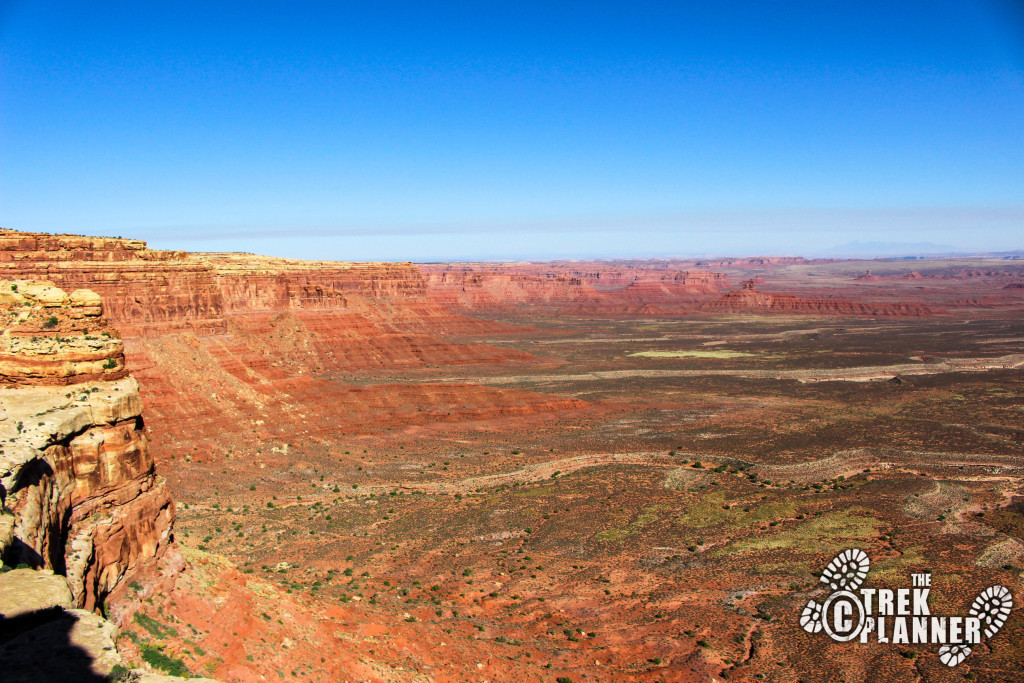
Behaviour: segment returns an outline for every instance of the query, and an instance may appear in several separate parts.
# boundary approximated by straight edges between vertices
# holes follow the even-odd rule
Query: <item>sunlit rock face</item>
[[[109,592],[147,562],[157,559],[170,543],[175,507],[163,482],[156,476],[143,421],[138,385],[126,370],[122,342],[105,321],[100,297],[89,289],[67,292],[48,281],[2,280],[0,284],[0,318],[5,326],[0,334],[0,489],[6,507],[0,515],[0,553],[7,564],[50,569],[65,576],[76,607],[95,609]]]
[[[743,289],[727,292],[722,298],[703,304],[700,308],[702,312],[725,314],[755,313],[776,313],[806,315],[845,316],[927,317],[937,312],[925,304],[909,302],[891,303],[863,303],[844,299],[808,298],[789,295],[764,293],[754,289],[752,283],[748,283]]]
[[[103,238],[0,230],[0,277],[46,280],[67,291],[87,287],[108,316],[126,336],[152,336],[175,331],[190,331],[202,334],[226,332],[225,316],[226,312],[311,310],[358,308],[364,301],[385,298],[408,299],[423,298],[426,286],[415,265],[408,263],[357,263],[301,261],[243,254],[191,254],[186,252],[149,249],[144,241],[119,238]]]
[[[729,284],[721,273],[700,269],[680,269],[669,264],[645,263],[555,262],[551,263],[473,264],[424,264],[420,266],[430,298],[441,303],[467,309],[484,309],[545,306],[568,307],[576,312],[602,313],[639,311],[643,306],[676,309],[688,307],[711,296],[717,296]]]

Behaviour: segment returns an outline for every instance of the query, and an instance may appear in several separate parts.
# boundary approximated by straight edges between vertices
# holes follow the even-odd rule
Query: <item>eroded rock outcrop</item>
[[[0,384],[25,386],[78,384],[83,382],[121,379],[127,375],[121,341],[105,325],[101,316],[102,306],[99,296],[88,290],[76,290],[69,295],[49,283],[18,280],[4,281],[0,288],[0,309],[4,325],[0,340]]]
[[[76,607],[92,610],[101,604],[105,596],[142,564],[158,559],[170,541],[175,508],[166,487],[156,476],[141,415],[142,409],[137,382],[126,373],[121,342],[103,318],[97,294],[80,290],[68,294],[50,282],[0,281],[0,314],[6,324],[0,336],[0,444],[0,489],[6,507],[0,518],[0,556],[7,564],[49,569],[65,577]]]
[[[688,304],[711,295],[717,295],[727,284],[722,274],[706,270],[679,269],[677,263],[652,261],[643,263],[615,262],[477,264],[424,264],[419,266],[424,277],[428,296],[441,303],[468,308],[491,308],[548,305],[588,311],[619,310],[641,306],[676,306]]]
[[[0,277],[46,280],[65,290],[85,288],[100,295],[106,315],[124,331],[128,328],[155,331],[174,329],[217,331],[223,329],[221,295],[214,275],[209,265],[191,260],[187,252],[150,250],[143,240],[20,232],[0,229]]]
[[[722,313],[773,313],[804,315],[859,316],[905,317],[923,317],[931,315],[937,312],[925,304],[909,303],[874,303],[856,302],[844,299],[807,298],[790,295],[764,293],[754,289],[753,283],[747,282],[742,289],[728,292],[721,298],[701,305],[700,310],[705,312]]]
[[[225,332],[224,314],[234,312],[347,308],[365,299],[424,297],[424,283],[414,265],[406,263],[355,263],[304,261],[233,253],[192,254],[187,252],[150,249],[142,240],[31,233],[0,229],[0,277],[45,280],[65,289],[86,288],[98,294],[107,316],[128,336],[146,336],[184,330],[205,334]]]

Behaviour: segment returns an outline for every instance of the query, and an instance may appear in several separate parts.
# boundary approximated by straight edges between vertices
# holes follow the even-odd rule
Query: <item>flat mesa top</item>
[[[407,268],[412,266],[412,262],[395,262],[383,261],[361,262],[335,261],[322,260],[312,261],[260,255],[242,252],[190,252],[190,259],[208,264],[217,272],[222,273],[297,271],[312,270],[339,269],[378,269],[390,267],[399,268]]]

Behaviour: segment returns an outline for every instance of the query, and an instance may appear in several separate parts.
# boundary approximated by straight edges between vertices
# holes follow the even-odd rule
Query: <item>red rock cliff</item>
[[[5,230],[0,232],[0,277],[48,280],[65,289],[87,288],[99,294],[107,316],[123,329],[127,324],[155,329],[222,329],[220,293],[211,269],[205,264],[192,262],[185,252],[151,250],[140,240],[26,233]]]
[[[170,541],[175,507],[162,481],[156,477],[142,418],[138,386],[125,370],[122,343],[102,318],[98,294],[80,289],[68,295],[50,282],[0,280],[0,315],[5,323],[0,338],[0,483],[6,509],[0,513],[0,555],[8,565],[24,563],[65,575],[76,606],[94,610],[108,593],[145,564],[161,556]]]
[[[241,254],[191,254],[186,252],[151,250],[140,240],[26,233],[2,229],[0,233],[0,277],[48,280],[65,289],[84,287],[99,293],[107,316],[128,336],[149,336],[163,332],[188,330],[203,333],[223,333],[226,329],[223,314],[232,312],[346,308],[365,300],[388,298],[411,299],[424,296],[425,288],[418,270],[412,264],[311,262]]]
[[[866,303],[840,299],[806,298],[789,295],[765,293],[755,290],[752,283],[747,282],[743,289],[729,292],[719,299],[702,305],[699,310],[716,313],[774,313],[808,315],[910,317],[922,317],[931,315],[936,312],[926,305],[911,303]]]
[[[728,284],[722,274],[706,270],[681,270],[675,262],[645,262],[515,263],[507,264],[424,264],[419,267],[424,276],[428,296],[437,301],[467,308],[483,308],[528,305],[572,306],[591,310],[642,305],[675,306],[690,304],[699,299],[718,294]]]

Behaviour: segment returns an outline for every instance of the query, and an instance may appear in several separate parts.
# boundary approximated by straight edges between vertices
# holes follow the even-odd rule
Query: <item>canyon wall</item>
[[[68,294],[51,283],[7,279],[0,282],[0,315],[5,320],[0,345],[0,486],[5,509],[0,513],[0,555],[6,564],[48,569],[65,576],[75,606],[89,610],[99,607],[107,595],[143,565],[159,558],[170,543],[175,506],[163,482],[157,478],[142,418],[142,405],[136,381],[126,373],[122,342],[104,320],[98,294],[80,289]]]
[[[332,330],[353,337],[379,337],[404,333],[473,333],[505,330],[503,326],[453,314],[427,296],[427,286],[417,267],[409,263],[361,263],[304,261],[236,253],[193,253],[149,249],[142,240],[56,235],[0,230],[0,278],[45,280],[65,289],[87,288],[99,294],[105,314],[126,338],[150,337],[179,332],[213,335],[230,333],[225,317],[232,314],[335,311],[338,326]]]
[[[447,306],[469,310],[495,310],[522,308],[554,308],[574,315],[612,315],[675,316],[698,314],[782,313],[806,315],[848,316],[922,317],[938,312],[926,305],[913,302],[859,302],[837,297],[824,298],[765,293],[753,290],[752,284],[764,284],[761,272],[808,264],[802,257],[764,258],[675,261],[534,263],[421,265],[428,297]],[[734,274],[755,273],[749,288],[722,293],[731,286],[725,273],[709,268],[728,268]]]
[[[685,306],[721,292],[729,284],[721,273],[700,269],[680,269],[675,262],[597,262],[482,264],[426,264],[419,266],[425,280],[427,297],[447,305],[471,309],[489,309],[523,306],[545,306],[570,307],[580,311],[626,312],[640,306],[671,307]]]
[[[811,298],[782,294],[773,294],[756,291],[749,282],[743,289],[728,292],[721,298],[701,305],[700,310],[704,312],[730,314],[749,313],[773,313],[807,315],[840,316],[919,317],[932,316],[936,311],[924,304],[908,302],[894,303],[865,303],[836,298]]]
[[[106,315],[125,333],[130,328],[219,330],[223,328],[220,294],[212,270],[204,264],[192,261],[185,252],[151,250],[140,240],[29,233],[4,230],[0,232],[0,278],[47,280],[65,289],[86,288],[100,294]]]
[[[84,379],[61,379],[61,372],[45,364],[67,368],[73,343],[81,360],[109,380],[131,371],[146,402],[148,425],[168,479],[182,490],[205,485],[207,459],[187,464],[180,449],[200,444],[221,453],[258,445],[267,438],[284,441],[335,440],[340,430],[373,430],[403,424],[428,424],[536,413],[557,414],[567,403],[544,395],[468,385],[426,383],[407,385],[394,382],[394,372],[432,372],[432,368],[464,365],[523,364],[534,360],[530,353],[460,336],[484,336],[513,330],[507,325],[456,313],[427,295],[427,283],[413,264],[308,262],[238,253],[196,254],[151,250],[138,240],[0,232],[0,273],[12,277],[45,277],[66,288],[88,286],[96,291],[89,304],[100,305],[124,337],[97,349],[95,335],[62,341],[59,363],[44,355],[0,357],[24,367],[0,382],[55,385]],[[47,336],[18,338],[19,349],[56,344]]]
[[[894,301],[857,302],[841,298],[740,291],[728,292],[730,284],[723,270],[762,282],[764,272],[793,280],[788,270],[818,263],[790,257],[473,264],[356,263],[294,260],[239,253],[199,253],[153,250],[140,240],[40,234],[0,230],[0,277],[46,279],[66,289],[87,288],[99,293],[105,312],[129,340],[180,332],[210,335],[236,334],[240,326],[264,325],[277,314],[289,314],[288,324],[306,329],[318,343],[338,349],[335,338],[344,338],[347,352],[337,366],[341,369],[384,367],[403,357],[421,365],[433,362],[493,362],[501,353],[478,346],[474,352],[438,341],[437,335],[484,334],[508,329],[491,322],[457,314],[525,308],[552,308],[579,314],[616,315],[676,315],[700,312],[711,313],[772,312],[830,315],[923,316],[937,312],[922,303]],[[943,270],[941,277],[978,277],[995,273],[961,268],[952,275]],[[860,284],[882,278],[861,276]],[[920,280],[939,275],[913,273]]]
[[[424,284],[415,267],[408,263],[357,263],[318,261],[303,261],[238,253],[194,254],[193,259],[200,261],[213,272],[225,311],[253,311],[344,308],[350,305],[350,299],[372,299],[393,298],[401,300],[422,297],[425,292]]]
[[[185,252],[153,250],[140,240],[26,233],[2,229],[0,233],[0,277],[46,280],[66,289],[84,287],[99,293],[106,315],[128,336],[186,330],[207,333],[224,333],[224,313],[242,311],[269,311],[344,308],[363,299],[412,298],[424,295],[423,280],[412,264],[309,262],[241,254],[190,254]]]

